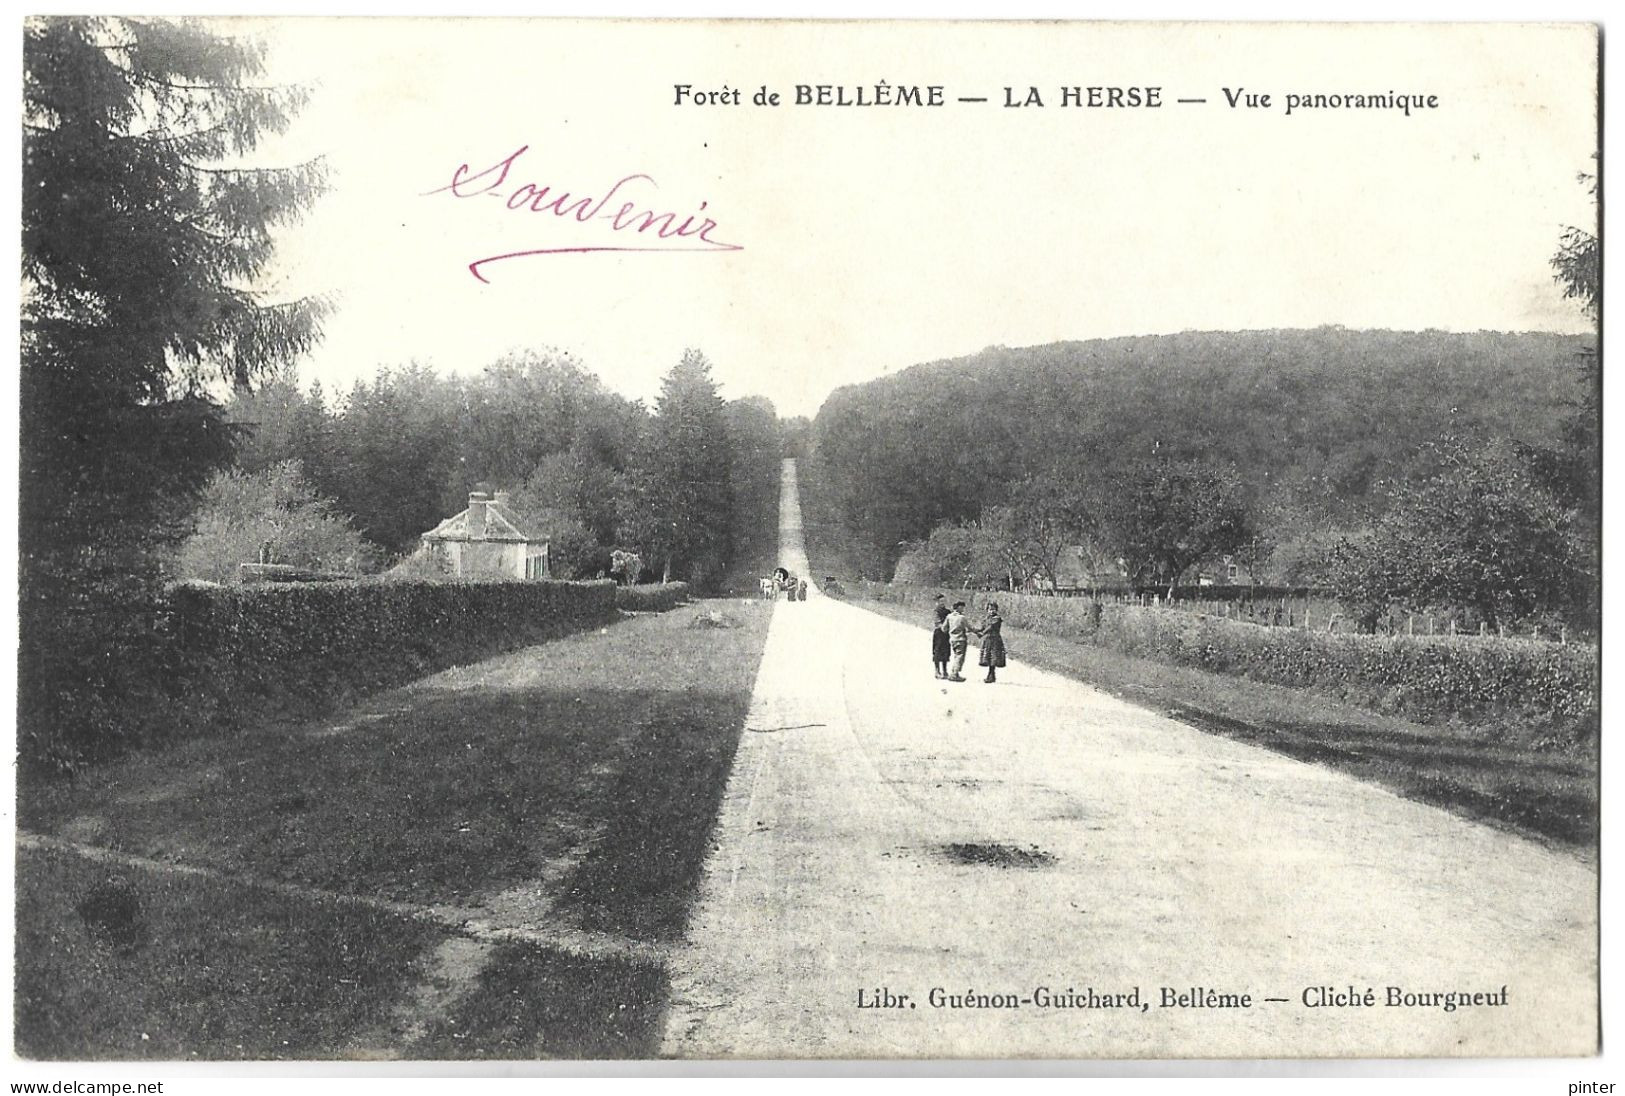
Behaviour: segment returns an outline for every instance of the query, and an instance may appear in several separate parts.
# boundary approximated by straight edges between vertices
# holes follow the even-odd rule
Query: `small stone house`
[[[445,573],[462,578],[544,579],[549,577],[549,541],[545,536],[527,529],[526,523],[512,510],[509,493],[477,490],[470,494],[468,507],[422,535],[421,553],[435,561]]]

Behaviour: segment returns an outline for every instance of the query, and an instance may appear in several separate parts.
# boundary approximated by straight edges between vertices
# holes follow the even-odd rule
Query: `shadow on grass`
[[[1171,713],[1182,722],[1303,761],[1322,764],[1383,785],[1410,798],[1576,846],[1594,844],[1599,834],[1595,799],[1586,793],[1584,768],[1570,763],[1533,760],[1490,748],[1480,750],[1444,748],[1438,741],[1411,736],[1384,735],[1356,726],[1317,724],[1313,736],[1275,721],[1253,723],[1189,707],[1179,707]]]
[[[554,879],[586,850],[595,867],[574,889],[595,892],[615,880],[639,878],[643,885],[614,893],[645,897],[660,912],[626,911],[623,924],[674,926],[674,903],[649,889],[653,879],[674,885],[695,875],[743,724],[766,630],[767,613],[731,612],[731,628],[707,631],[702,641],[687,624],[704,605],[624,623],[602,635],[564,640],[428,680],[378,700],[339,723],[238,732],[128,758],[77,781],[20,788],[22,827],[129,852],[340,891],[421,903],[463,903],[523,882]]]
[[[409,996],[423,956],[448,935],[447,930],[363,906],[273,897],[226,882],[110,870],[64,853],[27,851],[19,854],[17,963],[15,974],[15,1045],[21,1057],[39,1060],[263,1060],[340,1059],[395,1054],[417,1059],[646,1058],[658,1054],[668,976],[658,964],[622,959],[584,958],[524,943],[500,944],[472,987],[408,1046],[377,1045],[379,1033],[391,1030],[393,1004]],[[94,895],[111,887],[129,899],[128,938],[113,939],[75,896]]]
[[[22,1057],[53,1060],[305,1059],[335,1057],[354,1034],[385,1022],[390,1005],[411,981],[414,961],[445,935],[441,929],[377,910],[337,901],[318,902],[273,896],[220,881],[110,870],[66,853],[18,850],[16,883],[15,1047]],[[126,898],[125,934],[109,935],[84,898],[113,888]]]
[[[600,878],[641,879],[644,887],[614,894],[642,895],[663,908],[669,903],[644,888],[692,873],[715,812],[744,717],[746,698],[717,693],[508,688],[500,691],[420,692],[409,711],[338,735],[261,737],[244,749],[228,748],[199,766],[198,778],[172,795],[148,793],[116,803],[73,803],[105,820],[101,844],[148,856],[182,855],[187,862],[335,890],[408,901],[456,903],[545,875],[554,863],[590,841],[593,861],[612,864]],[[643,912],[626,912],[632,924],[647,920]],[[597,849],[602,832],[610,847]]]
[[[604,823],[599,841],[561,883],[557,912],[574,915],[583,928],[651,940],[673,939],[681,936],[738,742],[738,734],[718,734],[717,727],[742,725],[745,710],[713,708],[718,698],[696,699],[686,711],[644,723],[614,784],[603,799],[615,807]]]
[[[32,783],[18,789],[23,829],[222,872],[428,906],[485,907],[521,919],[658,941],[679,938],[702,873],[708,840],[741,732],[767,629],[768,612],[726,607],[729,625],[697,635],[688,622],[711,606],[685,608],[462,668],[375,699],[337,722],[232,732],[122,759],[72,782]],[[119,959],[126,887],[93,888],[84,864],[43,873],[18,894],[19,951],[37,949],[18,981],[17,1045],[45,1057],[334,1057],[344,1032],[378,1028],[402,994],[406,968],[446,931],[341,903],[288,898],[230,883],[130,873],[138,888],[154,887],[144,946]],[[416,1054],[455,1056],[634,1056],[653,1053],[665,991],[664,970],[629,960],[582,959],[530,945],[504,946],[474,992],[428,1033]],[[92,947],[55,928],[66,917],[112,941]],[[469,1043],[469,1023],[490,1023],[489,1035]]]

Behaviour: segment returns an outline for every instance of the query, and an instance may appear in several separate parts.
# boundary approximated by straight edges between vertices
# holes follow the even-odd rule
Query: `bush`
[[[1584,540],[1575,528],[1575,512],[1551,491],[1518,448],[1507,441],[1488,444],[1448,439],[1423,450],[1437,466],[1428,477],[1396,486],[1384,514],[1368,535],[1338,544],[1328,555],[1328,575],[1340,599],[1358,607],[1367,629],[1392,605],[1464,607],[1492,626],[1544,616],[1564,616],[1584,604],[1586,592],[1596,584],[1586,573]]]
[[[195,529],[176,551],[172,566],[177,577],[226,584],[239,583],[239,568],[244,563],[284,563],[308,570],[345,572],[351,575],[375,570],[381,553],[367,542],[330,500],[324,499],[306,481],[297,461],[285,461],[252,474],[229,468],[216,476],[205,489],[195,519]]]
[[[1365,706],[1424,721],[1454,716],[1470,723],[1489,723],[1508,718],[1592,732],[1598,718],[1599,657],[1595,647],[1508,638],[1468,636],[1380,636],[1268,627],[1189,612],[1070,599],[1001,593],[975,595],[977,604],[996,599],[1009,626],[1110,648],[1126,654],[1289,686],[1311,688]],[[935,590],[855,582],[849,590],[854,596],[918,607],[926,613]]]
[[[628,611],[663,612],[674,608],[688,601],[690,588],[688,583],[680,582],[627,586],[617,586],[615,590],[615,604],[617,608]]]

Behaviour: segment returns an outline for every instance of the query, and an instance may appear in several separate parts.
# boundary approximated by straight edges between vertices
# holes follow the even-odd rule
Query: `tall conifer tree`
[[[319,305],[311,300],[269,302],[253,286],[272,254],[274,228],[296,217],[318,191],[320,163],[266,170],[246,163],[262,136],[284,129],[304,98],[298,90],[257,85],[263,50],[186,22],[116,18],[48,18],[28,22],[24,36],[23,289],[20,406],[21,746],[27,755],[67,765],[105,739],[135,733],[119,720],[121,693],[151,685],[138,653],[150,647],[156,550],[181,534],[195,493],[231,456],[231,432],[206,387],[217,380],[245,387],[312,345],[318,335]]]

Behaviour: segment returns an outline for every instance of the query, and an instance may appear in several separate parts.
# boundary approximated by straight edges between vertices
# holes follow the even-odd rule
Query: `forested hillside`
[[[379,561],[413,550],[421,534],[464,507],[470,490],[480,483],[511,492],[515,510],[535,533],[551,538],[554,577],[587,577],[609,568],[611,547],[637,549],[653,577],[682,578],[706,586],[716,582],[734,558],[759,551],[760,531],[775,528],[780,431],[773,405],[760,397],[723,401],[703,355],[690,350],[670,372],[654,409],[619,396],[566,353],[519,351],[468,377],[443,375],[418,364],[383,370],[336,398],[286,372],[253,391],[239,391],[226,409],[239,443],[231,475],[287,480],[286,497],[318,499],[371,544]],[[278,527],[277,558],[321,564],[299,538],[324,525],[278,513],[270,523]],[[178,561],[243,551],[234,543],[184,546]],[[201,536],[214,517],[207,500],[197,522]],[[367,555],[351,546],[331,564]],[[242,514],[212,524],[243,528]]]
[[[1494,439],[1534,458],[1562,450],[1585,393],[1587,337],[1534,334],[1358,331],[1325,329],[1213,332],[1061,343],[1022,349],[995,347],[965,358],[927,364],[833,393],[816,417],[813,434],[821,481],[866,577],[888,579],[901,553],[942,525],[976,520],[1022,493],[1068,493],[1080,477],[1099,485],[1131,465],[1200,467],[1210,494],[1220,484],[1245,508],[1250,533],[1270,546],[1275,578],[1301,581],[1336,537],[1369,528],[1391,506],[1395,487],[1441,466],[1441,449],[1470,451]],[[1147,476],[1122,472],[1119,484]]]

